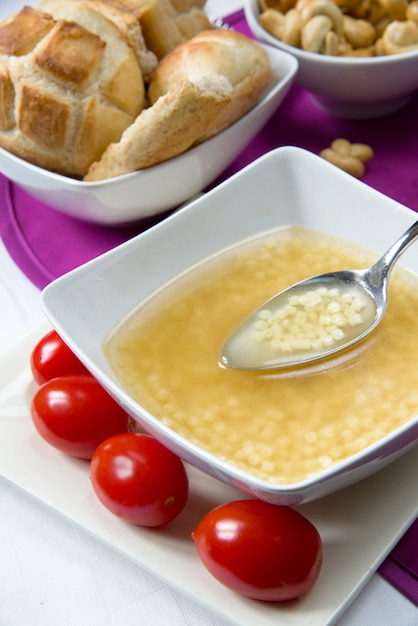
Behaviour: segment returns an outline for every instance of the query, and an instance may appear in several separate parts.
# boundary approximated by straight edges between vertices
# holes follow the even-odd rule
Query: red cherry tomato
[[[73,456],[85,459],[90,459],[98,445],[111,436],[128,430],[128,415],[92,376],[80,375],[55,378],[40,386],[32,399],[31,410],[32,420],[39,434],[50,444],[61,451]]]
[[[269,601],[284,601],[296,598],[309,590],[318,578],[322,562],[322,545],[319,533],[309,520],[290,507],[274,505],[257,500],[238,500],[219,506],[204,517],[192,534],[199,555],[206,568],[221,583],[242,595],[256,600]]]
[[[128,433],[110,438],[98,447],[91,461],[91,479],[93,488],[101,503],[111,512],[127,521],[141,526],[154,527],[162,526],[177,517],[184,507],[188,496],[188,477],[183,463],[180,458],[166,448],[152,436],[140,433]]]
[[[42,384],[53,378],[67,375],[86,374],[90,373],[84,365],[61,338],[55,330],[52,330],[39,341],[33,350],[30,357],[30,364],[33,377],[38,384]]]

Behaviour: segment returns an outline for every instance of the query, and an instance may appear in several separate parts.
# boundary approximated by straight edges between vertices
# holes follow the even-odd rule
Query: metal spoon
[[[224,344],[220,358],[221,364],[231,368],[247,370],[269,370],[305,364],[328,356],[348,347],[364,338],[379,324],[387,308],[388,296],[388,282],[392,268],[401,255],[418,236],[418,220],[398,239],[372,267],[362,270],[349,270],[321,274],[299,282],[269,299],[237,327]]]

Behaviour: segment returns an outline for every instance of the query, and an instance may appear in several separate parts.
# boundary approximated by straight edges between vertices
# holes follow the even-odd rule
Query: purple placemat
[[[384,562],[383,562],[378,571],[382,576],[402,593],[418,606],[418,519],[416,519],[409,529],[401,539]]]
[[[309,93],[294,85],[284,102],[268,124],[214,184],[217,184],[269,150],[286,145],[300,146],[317,154],[337,137],[371,145],[375,154],[367,166],[364,182],[410,208],[418,210],[418,94],[399,112],[379,119],[358,121],[341,119],[330,116],[315,105]],[[36,286],[42,288],[55,278],[125,241],[164,218],[167,214],[156,216],[132,227],[114,229],[85,223],[55,211],[30,196],[0,175],[0,235],[13,260]],[[379,573],[414,602],[418,605],[418,519],[379,568]],[[251,35],[240,10],[224,20],[238,31]]]

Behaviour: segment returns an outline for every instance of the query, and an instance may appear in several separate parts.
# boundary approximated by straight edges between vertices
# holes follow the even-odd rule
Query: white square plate
[[[324,563],[319,580],[310,592],[297,601],[281,605],[255,602],[241,597],[225,588],[210,576],[198,559],[190,534],[197,523],[209,510],[225,501],[240,498],[243,494],[188,466],[190,481],[190,499],[183,512],[171,525],[155,531],[130,525],[115,517],[102,507],[91,489],[88,463],[65,456],[46,444],[37,434],[30,420],[29,403],[35,389],[29,369],[29,355],[35,344],[51,327],[45,324],[28,336],[6,357],[0,361],[0,475],[140,566],[152,573],[226,621],[237,626],[329,626],[335,622],[366,583],[384,558],[413,521],[417,513],[416,484],[418,469],[418,454],[413,450],[374,476],[338,493],[297,508],[316,525],[322,537],[324,549]],[[71,489],[63,489],[63,485],[71,485]]]

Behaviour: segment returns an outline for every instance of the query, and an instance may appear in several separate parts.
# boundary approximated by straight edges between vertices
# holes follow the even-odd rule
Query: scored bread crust
[[[143,35],[140,23],[133,13],[120,9],[115,5],[107,3],[102,0],[41,0],[38,8],[46,12],[56,16],[62,4],[67,5],[74,2],[80,2],[96,11],[115,24],[135,53],[138,62],[145,82],[149,83],[158,63],[158,59],[152,51],[147,49]],[[67,8],[66,15],[71,15],[71,8]]]
[[[148,97],[152,105],[178,82],[184,79],[194,81],[203,76],[223,75],[227,77],[234,89],[229,105],[215,118],[208,120],[207,128],[200,138],[201,142],[218,133],[238,119],[255,105],[271,79],[271,68],[268,56],[264,49],[255,42],[243,35],[234,31],[220,29],[201,32],[191,39],[182,43],[161,60],[154,74],[148,90]]]
[[[109,143],[118,140],[123,132],[133,121],[145,105],[145,90],[141,71],[134,53],[114,24],[86,4],[71,2],[68,18],[56,17],[42,11],[26,7],[0,24],[0,146],[38,166],[72,176],[83,177],[92,162],[99,158]]]
[[[109,76],[108,87],[105,87],[107,94],[111,100],[117,102],[118,106],[130,113],[136,112],[137,95],[136,90],[136,83],[132,84],[130,81],[136,80],[145,95],[145,90],[142,75],[138,68],[138,63],[132,63],[134,56],[131,48],[117,26],[95,8],[88,2],[77,2],[70,0],[43,0],[46,13],[50,15],[56,20],[73,21],[98,37],[105,43],[103,51],[103,71]],[[83,62],[79,60],[79,66]]]
[[[124,132],[120,141],[109,145],[99,162],[93,163],[84,179],[86,181],[95,181],[110,178],[138,170],[147,168],[181,154],[191,147],[201,135],[207,124],[207,120],[217,116],[229,103],[232,90],[230,83],[225,77],[215,76],[208,79],[202,78],[193,82],[184,79],[175,85],[151,107],[143,110],[134,123]]]

